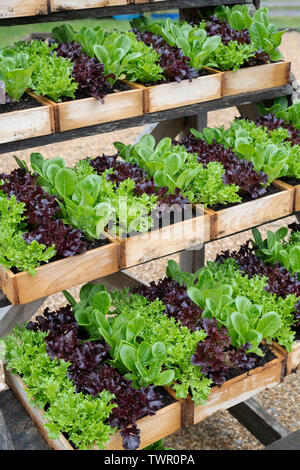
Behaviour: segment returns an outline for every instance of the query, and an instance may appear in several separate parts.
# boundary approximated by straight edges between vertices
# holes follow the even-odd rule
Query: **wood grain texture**
[[[53,111],[51,107],[43,105],[35,108],[31,108],[19,111],[14,111],[0,114],[0,144],[41,136],[48,135],[54,132],[54,122]]]
[[[157,411],[155,415],[151,416],[147,416],[137,421],[137,425],[141,432],[140,436],[141,440],[140,449],[141,449],[167,436],[168,435],[181,429],[181,401],[177,401]],[[52,449],[59,450],[74,450],[65,437],[61,433],[59,439],[54,440],[50,439],[48,430],[44,426],[45,421],[43,417],[43,412],[31,405],[25,392],[26,386],[20,377],[11,373],[5,369],[5,379],[8,386],[12,389],[15,394],[37,425],[44,438]],[[122,446],[122,439],[119,431],[108,441],[105,447],[106,450],[124,450]],[[92,450],[100,450],[96,446]]]
[[[300,211],[300,185],[297,185],[295,188],[295,210],[296,212]]]
[[[65,10],[79,10],[84,9],[104,7],[121,6],[127,5],[127,0],[94,0],[80,1],[80,3],[76,0],[50,0],[50,6],[51,12],[55,12]]]
[[[294,192],[294,196],[293,211],[296,212],[300,211],[300,185],[291,186],[293,185],[287,183],[280,180],[275,180],[274,183],[276,186],[281,188],[290,190]]]
[[[88,251],[86,253],[62,259],[42,266],[36,269],[36,273],[34,277],[25,272],[14,275],[11,271],[7,270],[0,266],[0,288],[13,305],[25,304],[32,301],[90,281],[113,273],[120,269],[120,247],[119,242],[115,241],[102,247]]]
[[[168,83],[145,88],[144,92],[146,107],[145,112],[150,113],[194,104],[221,98],[222,94],[222,86],[224,77],[222,73],[212,73],[212,74],[194,79],[190,82],[189,80],[184,80],[179,83]]]
[[[195,424],[218,411],[227,409],[250,398],[260,392],[268,388],[271,388],[282,382],[282,372],[285,360],[284,356],[274,348],[270,348],[277,357],[263,366],[265,367],[258,367],[248,372],[234,378],[226,382],[220,387],[216,386],[212,388],[206,404],[195,406],[190,396],[187,401],[187,425]]]
[[[170,255],[197,245],[209,240],[210,222],[210,214],[201,214],[196,217],[164,227],[160,229],[119,240],[121,244],[121,263],[122,269],[128,268],[152,260],[165,256]]]
[[[48,13],[47,4],[47,0],[1,0],[0,5],[0,21],[2,18],[25,17],[36,15],[43,15]]]
[[[280,345],[276,343],[274,343],[274,348],[280,352],[280,354],[285,355],[286,359],[285,375],[288,375],[292,373],[299,373],[300,371],[300,340],[296,340],[298,341],[295,341],[292,347],[292,351],[291,352],[287,352],[285,348],[284,348]]]
[[[119,119],[115,121],[92,125],[84,128],[70,130],[63,132],[57,132],[51,135],[41,136],[25,140],[0,144],[0,154],[13,152],[30,148],[81,138],[103,133],[117,131],[127,128],[179,118],[193,116],[211,111],[239,105],[245,103],[263,101],[283,96],[291,95],[293,92],[291,85],[288,85],[279,87],[247,93],[232,96],[173,109],[167,110],[126,119]]]
[[[244,68],[235,72],[229,71],[224,72],[224,76],[223,97],[234,95],[243,92],[250,92],[286,85],[290,82],[290,76],[291,62],[285,60],[279,61],[281,62],[257,66]]]
[[[55,110],[55,122],[56,132],[65,131],[88,126],[114,121],[121,119],[126,119],[143,115],[143,92],[139,89],[131,90],[107,95],[104,100],[104,104],[95,98],[88,98],[61,103],[52,103]]]
[[[255,200],[217,211],[208,210],[210,211],[212,217],[211,224],[211,239],[214,239],[230,235],[268,222],[283,217],[293,214],[294,194],[294,190],[286,189],[273,194]]]

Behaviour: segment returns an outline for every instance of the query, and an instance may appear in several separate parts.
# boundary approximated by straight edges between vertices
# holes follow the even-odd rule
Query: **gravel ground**
[[[261,449],[262,445],[234,418],[226,411],[216,413],[202,422],[183,431],[178,432],[166,439],[166,445],[176,449],[190,450],[194,449],[213,450],[250,450]],[[79,139],[69,142],[56,144],[34,149],[17,152],[17,156],[28,161],[31,151],[40,152],[46,157],[64,156],[68,165],[72,165],[79,159],[88,156],[94,157],[102,153],[109,153],[114,151],[113,142],[117,140],[126,143],[131,143],[136,139],[142,129],[141,127],[128,129],[118,132],[86,138]],[[300,427],[300,409],[298,395],[300,391],[300,374],[294,374],[285,379],[284,383],[261,393],[256,396],[257,401],[261,404],[289,430],[294,431]],[[300,82],[300,33],[290,32],[283,37],[281,49],[285,57],[293,62],[292,71]],[[168,258],[164,258],[127,271],[145,281],[157,280],[164,276]],[[214,260],[216,254],[224,249],[235,249],[251,236],[251,232],[245,232],[228,238],[210,243],[206,247],[206,260]],[[236,108],[230,108],[223,111],[210,112],[208,125],[212,126],[227,125],[238,113]],[[64,296],[60,293],[49,297],[37,314],[41,313],[45,307],[56,308],[64,303]],[[0,172],[7,172],[16,167],[13,159],[8,154],[1,157]],[[263,226],[263,234],[268,230],[275,230],[281,226],[294,221],[294,216]],[[77,297],[80,286],[69,290]],[[0,368],[0,391],[4,386]],[[179,257],[176,254],[173,258],[177,261]]]

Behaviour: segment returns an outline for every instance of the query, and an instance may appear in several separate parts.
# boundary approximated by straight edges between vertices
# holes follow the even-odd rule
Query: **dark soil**
[[[255,364],[252,370],[259,367],[262,367],[267,363],[271,361],[276,358],[275,354],[273,353],[268,345],[264,345],[260,347],[265,355],[262,357],[258,356],[254,354],[249,355],[255,359]],[[226,376],[226,381],[243,374],[245,372],[239,372],[237,369],[231,368],[227,371]]]
[[[19,102],[11,102],[7,104],[0,104],[0,114],[16,111],[20,111],[23,110],[42,106],[42,104],[37,101],[33,98],[28,95],[23,95],[23,96]]]
[[[279,192],[283,190],[271,184],[267,189],[266,193],[263,195],[257,198],[253,199],[250,194],[242,195],[241,194],[242,200],[240,203],[232,203],[224,205],[222,204],[218,204],[214,206],[208,207],[216,211],[218,211],[232,207],[248,202],[256,200]]]
[[[293,177],[287,178],[288,177],[284,177],[280,178],[280,180],[292,186],[295,186],[300,185],[300,180],[298,177],[298,179],[294,177],[292,178]]]

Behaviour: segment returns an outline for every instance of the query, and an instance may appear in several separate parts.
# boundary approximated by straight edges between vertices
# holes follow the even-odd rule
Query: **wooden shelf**
[[[124,119],[101,123],[91,125],[77,129],[66,130],[62,132],[57,132],[50,135],[35,137],[12,142],[0,143],[0,155],[2,154],[55,143],[119,130],[168,120],[202,114],[207,112],[234,106],[239,106],[246,103],[262,101],[271,99],[282,96],[292,95],[293,90],[291,85],[283,85],[283,86],[254,91],[250,93],[242,93],[226,97],[180,107],[173,109],[169,109]]]
[[[130,14],[154,11],[203,7],[223,5],[245,4],[254,3],[250,0],[153,0],[149,0],[144,2],[140,0],[123,0],[88,0],[80,2],[82,6],[80,9],[74,9],[74,5],[79,4],[73,0],[51,0],[51,2],[46,0],[15,0],[5,0],[5,4],[0,9],[0,26],[8,26],[12,25],[59,21],[92,18],[101,18],[115,15]],[[66,5],[66,9],[61,9],[63,4]],[[40,5],[38,11],[36,4]],[[94,7],[98,3],[100,7]],[[45,4],[49,5],[46,10]]]

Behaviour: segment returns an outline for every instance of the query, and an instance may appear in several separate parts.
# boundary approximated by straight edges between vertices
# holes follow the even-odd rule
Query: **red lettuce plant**
[[[78,85],[78,89],[102,101],[108,92],[112,90],[111,84],[107,81],[108,78],[115,79],[114,74],[105,75],[104,64],[100,63],[98,59],[89,57],[82,51],[82,46],[74,41],[70,43],[62,43],[58,45],[56,49],[57,55],[71,60],[74,63],[72,75]]]
[[[164,278],[156,283],[155,282],[151,282],[149,287],[142,285],[132,288],[132,292],[146,297],[150,301],[157,299],[161,300],[165,307],[164,313],[170,317],[173,317],[180,322],[181,325],[187,327],[192,331],[196,329],[201,318],[202,311],[200,307],[196,306],[187,294],[186,287],[179,284],[179,283],[168,278]]]
[[[285,120],[280,118],[277,118],[275,114],[271,113],[260,117],[255,121],[255,125],[265,127],[268,132],[270,132],[276,129],[283,128],[288,130],[289,137],[285,140],[290,142],[292,146],[296,145],[300,145],[300,130],[296,129],[293,125],[289,123]]]
[[[207,338],[203,341],[198,343],[196,350],[191,359],[191,364],[201,367],[203,374],[210,378],[215,385],[220,385],[226,381],[227,375],[230,368],[236,369],[241,373],[242,373],[253,368],[255,364],[255,359],[252,357],[246,354],[246,352],[251,346],[249,343],[238,349],[231,348],[231,339],[228,334],[228,330],[224,327],[218,328],[217,321],[214,317],[213,319],[204,318],[201,323],[203,328],[207,334]]]
[[[189,65],[190,61],[189,57],[184,56],[183,51],[177,47],[168,45],[161,35],[156,35],[148,31],[144,32],[141,32],[136,29],[132,29],[139,41],[143,42],[147,45],[152,45],[156,52],[160,54],[160,64],[167,82],[175,81],[179,82],[185,79],[191,80],[199,76],[199,72]]]
[[[85,252],[88,244],[84,241],[82,232],[67,225],[60,219],[53,220],[58,217],[60,213],[60,208],[55,196],[49,194],[36,184],[36,176],[26,172],[25,169],[20,168],[13,171],[8,175],[0,174],[0,180],[5,181],[0,188],[7,196],[15,195],[19,202],[24,202],[26,209],[24,214],[28,232],[23,234],[23,237],[26,242],[30,243],[34,240],[48,247],[54,245],[57,255],[65,257]]]
[[[223,183],[227,185],[235,184],[239,186],[241,194],[250,194],[253,199],[261,196],[266,193],[266,188],[263,186],[267,184],[268,177],[263,171],[257,172],[254,169],[253,163],[237,157],[237,156],[231,149],[227,149],[221,144],[216,143],[215,140],[212,144],[208,144],[205,140],[197,139],[194,135],[190,134],[188,136],[179,142],[179,145],[183,145],[188,152],[197,154],[197,160],[204,165],[206,165],[210,162],[215,161],[220,162],[224,166],[225,172],[223,179]]]

